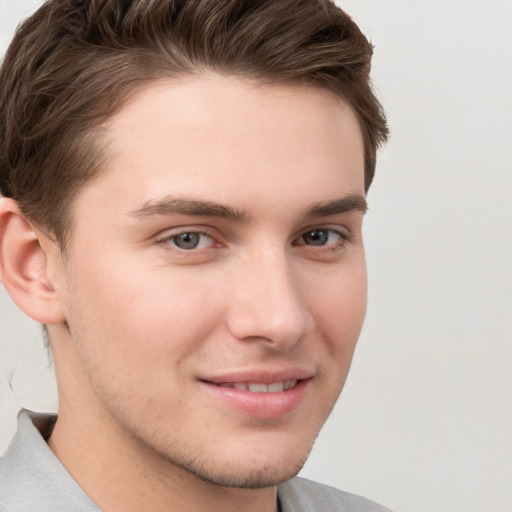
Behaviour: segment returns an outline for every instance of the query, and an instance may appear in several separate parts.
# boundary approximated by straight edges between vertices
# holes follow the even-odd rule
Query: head
[[[148,0],[144,1],[96,0],[87,1],[48,1],[20,27],[5,57],[0,77],[0,190],[4,196],[14,198],[26,216],[43,227],[63,245],[72,222],[71,208],[74,196],[83,185],[101,171],[104,143],[100,128],[135,92],[149,82],[159,79],[197,76],[209,72],[246,79],[262,84],[295,84],[322,88],[345,100],[355,113],[363,136],[365,163],[365,189],[369,188],[375,172],[377,147],[386,139],[387,129],[382,110],[372,91],[369,77],[372,47],[351,19],[329,0],[233,1],[192,1]]]
[[[55,358],[62,414],[74,417],[72,398],[91,420],[101,418],[106,432],[132,447],[207,481],[229,486],[269,486],[293,476],[299,469],[342,388],[364,317],[366,280],[361,233],[366,194],[374,175],[377,149],[387,136],[386,122],[369,80],[372,47],[349,17],[328,0],[194,1],[150,0],[49,0],[19,28],[4,60],[0,77],[0,188],[6,198],[0,218],[2,277],[12,296],[29,315],[48,326]]]

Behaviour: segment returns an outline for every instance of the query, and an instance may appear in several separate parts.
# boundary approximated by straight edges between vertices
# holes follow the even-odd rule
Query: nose
[[[274,350],[288,350],[298,343],[313,326],[313,320],[308,309],[299,270],[292,268],[284,251],[267,250],[247,259],[231,279],[232,290],[227,322],[231,334],[239,340],[251,341],[260,341],[272,346]]]

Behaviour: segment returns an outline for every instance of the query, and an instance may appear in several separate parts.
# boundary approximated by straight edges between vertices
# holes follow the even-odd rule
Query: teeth
[[[291,379],[293,380],[287,380],[284,384],[284,390],[287,390],[293,387],[297,384],[297,380],[295,379]]]
[[[283,382],[279,382],[273,383],[268,385],[263,383],[220,383],[219,385],[222,387],[227,387],[234,388],[240,390],[249,391],[255,393],[277,393],[285,391],[293,387],[297,384],[297,379],[292,379]]]
[[[254,393],[263,393],[268,392],[268,387],[266,384],[258,383],[249,383],[248,386],[249,391],[253,392]]]
[[[284,391],[284,383],[282,382],[278,383],[275,383],[268,385],[268,392],[273,393],[281,392]]]

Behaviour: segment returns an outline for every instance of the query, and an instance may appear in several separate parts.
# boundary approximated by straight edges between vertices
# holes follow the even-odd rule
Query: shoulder
[[[18,428],[14,437],[4,454],[0,459],[0,512],[52,511],[61,510],[68,512],[99,512],[99,508],[92,502],[57,459],[46,443],[45,438],[55,422],[55,417],[51,415],[42,415],[20,411],[18,418]]]
[[[390,510],[372,501],[360,496],[342,491],[332,487],[301,478],[294,478],[278,486],[278,495],[282,512],[312,512],[316,511],[329,512],[390,512]]]

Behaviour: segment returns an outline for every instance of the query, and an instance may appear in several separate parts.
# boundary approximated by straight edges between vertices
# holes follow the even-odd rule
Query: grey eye
[[[332,233],[328,230],[313,230],[306,233],[302,236],[304,243],[309,245],[320,246],[327,244],[329,240],[329,235]]]
[[[183,233],[182,234],[173,236],[171,240],[178,248],[185,250],[192,250],[198,248],[201,241],[201,233]]]

